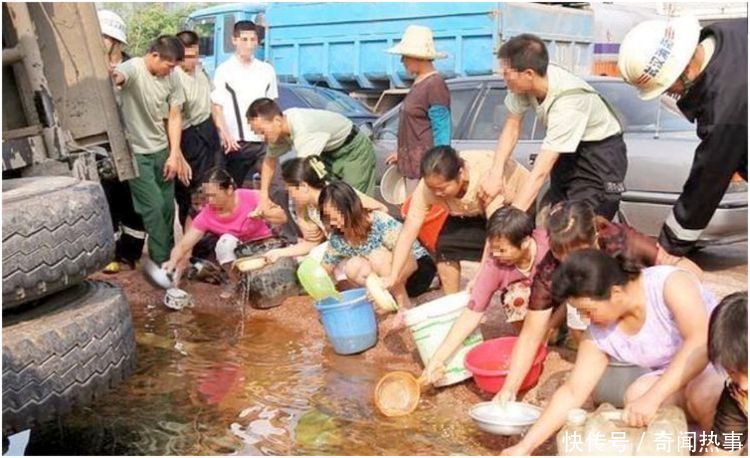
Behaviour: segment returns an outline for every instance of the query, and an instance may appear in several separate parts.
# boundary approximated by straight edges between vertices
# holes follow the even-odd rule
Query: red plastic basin
[[[481,389],[490,393],[497,393],[503,386],[509,369],[513,346],[518,338],[514,336],[493,339],[480,344],[467,353],[464,363],[465,367],[473,374],[474,381]],[[547,355],[547,347],[543,344],[539,349],[532,365],[521,386],[519,391],[525,391],[535,386],[543,369],[543,363]]]

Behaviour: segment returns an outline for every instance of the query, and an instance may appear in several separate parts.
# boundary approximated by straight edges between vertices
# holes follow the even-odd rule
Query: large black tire
[[[88,275],[101,269],[113,258],[115,245],[111,219],[106,199],[101,187],[97,182],[82,181],[69,177],[41,177],[4,180],[2,196],[3,208],[3,261],[3,311],[43,297],[80,282]]]
[[[135,367],[135,339],[130,309],[123,291],[118,287],[106,282],[86,281],[64,291],[43,299],[34,307],[14,313],[6,313],[3,317],[2,418],[4,434],[11,434],[45,422],[68,412],[74,407],[86,405],[128,376]]]

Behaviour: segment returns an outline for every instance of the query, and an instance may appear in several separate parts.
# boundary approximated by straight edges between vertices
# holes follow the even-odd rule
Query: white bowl
[[[399,205],[403,204],[407,196],[407,192],[406,179],[400,174],[396,165],[391,165],[384,173],[381,179],[380,190],[383,199],[390,204],[395,205]]]
[[[523,434],[538,420],[541,415],[541,410],[535,406],[525,403],[517,402],[510,402],[504,405],[494,402],[484,402],[475,405],[470,409],[469,414],[479,428],[486,432],[499,435],[519,435]]]

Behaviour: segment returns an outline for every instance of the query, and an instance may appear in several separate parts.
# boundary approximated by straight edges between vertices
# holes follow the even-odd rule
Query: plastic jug
[[[314,258],[306,257],[300,264],[297,270],[297,276],[300,282],[307,293],[317,301],[320,301],[332,297],[341,300],[342,296],[336,289],[332,280],[324,268]]]
[[[615,409],[611,404],[602,404],[596,411],[590,414],[580,408],[569,411],[567,424],[557,434],[558,456],[647,456],[651,455],[666,456],[690,456],[690,450],[686,439],[687,423],[684,412],[678,406],[667,406],[659,409],[654,419],[646,428],[630,428],[622,422],[622,410]]]

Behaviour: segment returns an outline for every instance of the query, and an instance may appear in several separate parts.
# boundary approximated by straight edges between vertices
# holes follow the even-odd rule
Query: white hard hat
[[[397,45],[386,50],[387,53],[396,54],[424,60],[430,60],[441,59],[447,57],[445,53],[436,51],[431,28],[417,25],[409,25],[405,31],[401,41]]]
[[[640,99],[649,100],[657,97],[666,91],[682,74],[693,56],[699,41],[701,26],[696,18],[688,16],[670,19],[669,21],[653,20],[642,22],[628,32],[621,44],[618,59],[618,69],[624,80],[638,88]]]
[[[126,26],[124,20],[117,14],[109,10],[101,10],[97,12],[102,33],[103,34],[115,39],[122,43],[127,45],[126,30]]]

